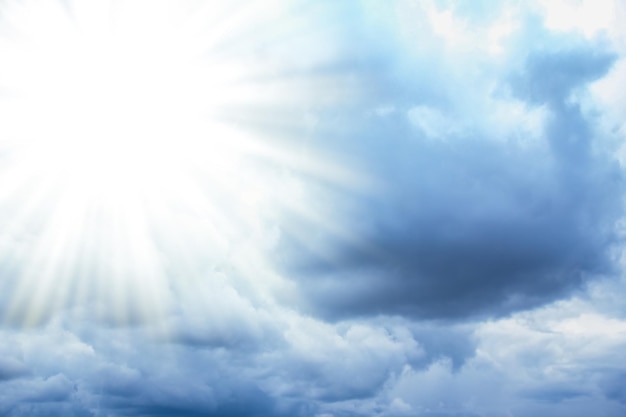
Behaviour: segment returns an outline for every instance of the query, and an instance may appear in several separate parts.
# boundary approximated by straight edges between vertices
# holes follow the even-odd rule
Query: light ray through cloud
[[[626,56],[625,3],[620,0],[362,0],[0,0],[0,417],[152,417],[574,417],[626,415],[626,315],[624,265]]]
[[[191,264],[207,257],[216,262],[229,257],[230,247],[260,226],[259,215],[281,204],[281,169],[344,182],[340,168],[320,158],[303,155],[292,143],[301,141],[306,134],[306,122],[286,121],[283,116],[292,106],[315,106],[313,91],[315,61],[295,70],[309,74],[279,78],[294,65],[274,58],[258,59],[257,41],[265,39],[268,56],[272,54],[274,36],[317,36],[301,28],[275,27],[271,22],[281,16],[292,15],[287,3],[281,1],[248,3],[241,7],[220,3],[221,8],[189,2],[103,2],[52,2],[43,7],[30,2],[10,4],[3,16],[9,27],[16,26],[15,38],[3,37],[2,50],[10,58],[1,71],[5,89],[10,92],[1,102],[4,118],[2,149],[9,162],[3,166],[2,202],[10,210],[7,216],[8,236],[24,235],[28,229],[33,230],[24,269],[17,271],[6,318],[35,324],[65,304],[90,299],[123,321],[133,314],[145,319],[168,307],[168,287],[176,284],[165,266],[178,251],[187,276],[204,273]],[[307,217],[314,216],[305,203],[290,203],[288,208]],[[265,126],[254,127],[255,109],[263,109]],[[319,215],[311,221],[330,227]],[[238,267],[247,267],[249,259],[243,259]],[[272,272],[260,270],[257,279]]]

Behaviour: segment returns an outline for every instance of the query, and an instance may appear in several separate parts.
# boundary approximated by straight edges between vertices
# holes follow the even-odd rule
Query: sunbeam
[[[24,324],[37,324],[59,308],[88,303],[98,315],[117,322],[151,319],[168,310],[181,280],[203,279],[225,261],[263,294],[274,274],[262,255],[276,226],[278,205],[312,218],[306,203],[281,194],[281,183],[295,172],[343,182],[355,180],[325,158],[308,153],[300,143],[310,129],[310,122],[290,118],[290,111],[305,109],[324,99],[319,92],[320,85],[330,85],[334,81],[314,73],[316,62],[295,63],[273,55],[277,36],[297,30],[301,39],[313,36],[302,24],[295,29],[288,18],[304,19],[279,2],[250,2],[235,8],[224,2],[197,3],[165,1],[135,2],[91,2],[9,3],[1,15],[12,31],[1,38],[0,47],[9,60],[0,70],[3,123],[0,144],[2,157],[0,195],[5,239],[21,241],[20,249],[2,253],[4,269],[19,263],[4,284],[11,298],[4,318]],[[331,227],[331,220],[317,219],[320,226]],[[306,76],[279,76],[299,72]]]

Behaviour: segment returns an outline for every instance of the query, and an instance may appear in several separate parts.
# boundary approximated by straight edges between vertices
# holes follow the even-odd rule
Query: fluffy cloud
[[[133,199],[130,212],[100,215],[95,235],[80,215],[80,204],[54,203],[59,190],[33,187],[42,175],[19,166],[12,141],[41,131],[15,103],[10,80],[23,80],[16,64],[0,67],[0,178],[0,245],[0,414],[8,416],[119,416],[472,417],[625,415],[626,409],[625,377],[626,311],[621,250],[623,123],[624,33],[606,10],[625,11],[615,2],[606,2],[590,24],[579,16],[591,6],[560,4],[554,11],[540,2],[434,1],[373,1],[356,3],[320,2],[209,3],[185,2],[181,10],[166,1],[138,2],[135,12],[151,21],[170,8],[174,20],[185,16],[192,46],[233,64],[228,70],[258,69],[215,115],[219,120],[264,139],[247,175],[214,180],[209,174],[176,183],[176,193],[165,199]],[[103,10],[66,1],[63,8],[19,0],[0,4],[0,61],[28,63],[14,33],[33,33],[36,21],[52,32],[73,19],[99,22]],[[200,162],[211,148],[204,146],[191,160]],[[574,25],[558,19],[559,10],[576,20]]]

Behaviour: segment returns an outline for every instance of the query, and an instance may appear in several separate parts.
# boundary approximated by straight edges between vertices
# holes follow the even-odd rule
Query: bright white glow
[[[274,275],[262,255],[271,226],[267,215],[281,198],[280,177],[295,167],[315,175],[340,176],[332,166],[290,150],[298,147],[280,137],[298,127],[285,110],[296,104],[303,107],[310,96],[301,79],[277,80],[275,74],[290,68],[270,58],[261,59],[251,46],[284,30],[287,10],[282,2],[209,2],[203,8],[193,2],[160,1],[37,3],[9,3],[3,12],[4,26],[16,31],[0,36],[0,54],[7,59],[0,69],[0,113],[6,118],[0,131],[1,173],[0,198],[3,208],[0,217],[9,249],[1,256],[20,266],[13,278],[13,303],[6,317],[36,323],[53,310],[75,300],[87,300],[113,320],[149,317],[168,308],[168,299],[185,285],[177,279],[198,279],[225,262],[259,287],[259,297]],[[287,199],[290,208],[322,224],[303,199]],[[259,121],[273,126],[273,134],[250,126]]]
[[[461,42],[463,38],[463,32],[466,31],[463,22],[456,18],[452,10],[449,9],[440,11],[435,6],[428,11],[430,12],[429,16],[433,31],[433,32],[442,37],[448,42],[453,45],[455,45]]]
[[[615,22],[616,16],[615,10],[617,3],[613,0],[555,0],[548,2],[539,2],[539,7],[545,12],[546,25],[549,29],[566,31],[571,30],[579,30],[588,37],[592,37],[599,32],[611,27],[618,27],[622,24]]]
[[[509,15],[506,18],[499,21],[494,24],[488,29],[487,33],[488,33],[487,37],[488,41],[487,43],[489,51],[493,54],[501,54],[504,50],[502,43],[507,37],[514,33],[517,28],[517,26]]]

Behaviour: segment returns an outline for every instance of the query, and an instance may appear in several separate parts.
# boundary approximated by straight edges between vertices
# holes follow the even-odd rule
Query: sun
[[[36,324],[61,307],[78,303],[119,322],[156,316],[170,308],[179,284],[172,276],[199,279],[225,260],[238,263],[234,268],[253,270],[256,282],[273,274],[261,257],[275,204],[285,201],[281,180],[295,169],[307,170],[309,175],[334,175],[330,165],[302,157],[294,144],[306,131],[306,123],[294,120],[291,111],[310,105],[311,91],[301,77],[279,78],[281,72],[289,73],[288,65],[260,55],[256,46],[284,37],[290,11],[283,2],[219,2],[167,1],[29,2],[6,3],[1,13],[0,53],[7,64],[0,67],[0,114],[6,119],[0,131],[1,218],[4,229],[2,265],[14,272],[2,282],[13,300],[4,315],[9,320]],[[307,203],[291,198],[289,204],[306,215]]]
[[[238,88],[237,71],[232,71],[233,62],[214,62],[198,56],[198,50],[187,50],[195,41],[193,31],[185,31],[180,20],[156,13],[143,15],[154,7],[138,10],[81,10],[77,16],[65,15],[66,22],[57,22],[64,30],[43,27],[26,51],[27,64],[40,69],[34,74],[25,74],[22,89],[30,117],[36,121],[25,139],[42,151],[45,161],[36,161],[43,171],[49,170],[63,182],[84,182],[95,193],[125,192],[125,188],[144,188],[151,183],[163,183],[163,179],[188,164],[196,155],[201,155],[205,168],[226,167],[238,153],[239,138],[212,118],[212,113],[234,99]],[[161,9],[162,13],[171,12],[171,8]]]

